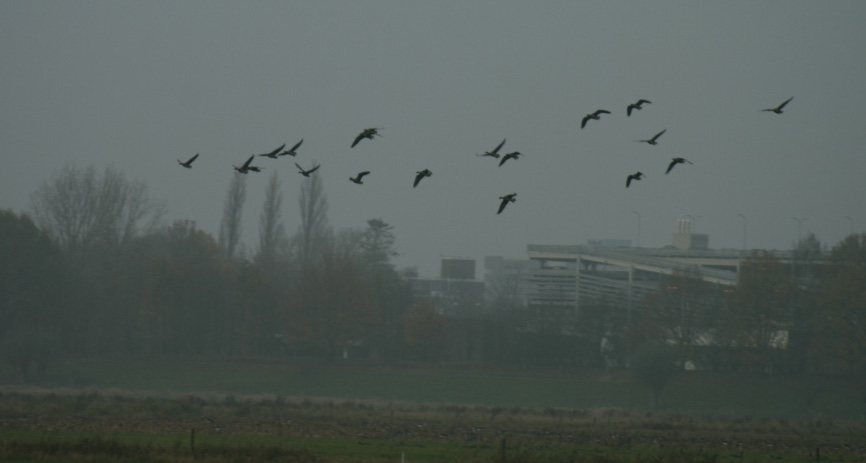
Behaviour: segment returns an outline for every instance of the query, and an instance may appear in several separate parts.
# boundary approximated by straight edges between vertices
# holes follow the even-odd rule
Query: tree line
[[[582,300],[580,311],[523,306],[518,300],[519,274],[492,283],[484,308],[461,317],[443,317],[431,303],[412,299],[413,271],[397,269],[391,260],[396,254],[394,228],[382,219],[369,219],[363,227],[336,229],[328,222],[328,205],[321,178],[312,175],[300,188],[298,230],[289,234],[282,219],[282,189],[276,174],[270,176],[258,223],[258,241],[252,253],[243,252],[240,240],[246,196],[245,175],[233,175],[227,190],[218,236],[214,237],[186,219],[164,224],[165,205],[151,198],[146,185],[111,167],[100,170],[67,165],[32,193],[29,213],[0,210],[0,356],[22,377],[60,353],[99,354],[310,356],[333,360],[347,354],[389,362],[467,360],[506,364],[595,365],[630,367],[659,361],[645,354],[661,351],[678,369],[695,360],[712,369],[804,372],[827,371],[863,376],[866,372],[866,234],[850,235],[825,254],[813,234],[795,245],[794,265],[786,265],[770,252],[755,252],[742,261],[738,284],[730,289],[705,283],[696,272],[661,277],[658,288],[636,306],[619,299]]]

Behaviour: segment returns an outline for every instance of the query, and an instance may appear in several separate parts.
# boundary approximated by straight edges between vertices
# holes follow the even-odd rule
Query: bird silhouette
[[[501,200],[497,213],[497,215],[501,213],[510,202],[516,202],[516,193],[512,193],[498,198]]]
[[[320,168],[320,165],[316,165],[316,166],[308,170],[303,169],[299,164],[295,163],[295,165],[299,170],[299,172],[297,172],[305,177],[308,177],[314,172]]]
[[[243,174],[247,174],[250,170],[258,172],[258,168],[250,165],[252,160],[254,159],[255,155],[251,155],[243,165],[239,167],[237,166],[233,166],[235,170]]]
[[[647,143],[651,145],[657,145],[657,140],[660,136],[666,132],[666,128],[655,135],[651,138],[650,139],[638,140],[638,142],[643,142]]]
[[[416,174],[413,185],[413,188],[417,186],[421,180],[425,177],[428,177],[432,175],[432,173],[428,168],[427,170],[426,168],[421,171],[417,171]]]
[[[642,172],[638,171],[637,173],[631,174],[627,176],[626,185],[627,189],[630,185],[630,184],[633,180],[638,181],[638,180],[642,180],[643,176]]]
[[[191,157],[191,158],[184,162],[178,160],[178,163],[182,166],[188,169],[192,167],[192,163],[199,157],[199,153],[197,153],[197,154]]]
[[[362,178],[370,173],[369,171],[362,171],[364,172],[360,172],[354,177],[350,177],[350,181],[357,184],[363,184]]]
[[[360,134],[358,134],[351,145],[351,147],[355,147],[362,139],[368,139],[372,140],[377,135],[382,136],[377,132],[382,128],[368,128],[363,130]]]
[[[279,156],[283,156],[288,155],[295,157],[297,154],[296,150],[301,146],[301,144],[305,141],[302,139],[292,147],[291,148],[280,153],[279,152]]]
[[[588,114],[582,119],[581,128],[584,128],[589,119],[595,120],[599,120],[601,114],[612,114],[608,111],[603,109],[599,109],[592,113]]]
[[[669,164],[664,174],[668,174],[677,164],[686,163],[693,164],[692,162],[685,159],[686,158],[678,157],[673,157],[672,160]]]
[[[627,108],[627,116],[631,116],[632,110],[641,110],[644,103],[649,104],[651,104],[651,101],[643,99],[640,99],[636,102],[628,105]]]
[[[277,159],[279,155],[278,153],[287,145],[284,143],[282,145],[270,152],[262,154],[258,154],[260,155],[258,156],[269,157],[273,159]]]
[[[486,157],[490,157],[497,158],[497,160],[500,156],[498,152],[502,147],[504,144],[506,140],[504,138],[501,143],[498,145],[492,150],[479,155],[477,156]]]
[[[792,97],[791,97],[776,107],[772,108],[763,109],[760,111],[773,112],[777,114],[782,114],[783,112],[783,108],[794,98]]]
[[[499,166],[502,166],[507,160],[512,159],[517,160],[521,154],[519,151],[515,151],[510,153],[505,154],[499,163]]]

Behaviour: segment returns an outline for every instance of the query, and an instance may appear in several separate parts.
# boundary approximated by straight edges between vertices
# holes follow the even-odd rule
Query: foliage
[[[440,359],[444,351],[445,341],[446,319],[437,313],[435,308],[430,302],[422,302],[410,309],[404,317],[404,328],[407,344],[419,359],[426,361],[436,361]]]
[[[219,244],[225,256],[230,259],[234,257],[241,238],[242,228],[242,215],[243,209],[246,199],[246,175],[238,173],[233,173],[224,203],[223,215],[221,221],[219,232]]]

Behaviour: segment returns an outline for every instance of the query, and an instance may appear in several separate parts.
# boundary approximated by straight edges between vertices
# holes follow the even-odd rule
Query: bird
[[[592,119],[595,120],[599,120],[601,114],[612,114],[608,111],[603,109],[599,109],[592,113],[588,114],[582,119],[581,128],[584,128],[588,120]]]
[[[505,154],[499,164],[499,166],[502,166],[506,161],[510,159],[515,159],[516,161],[521,154],[519,151],[515,151],[510,153]]]
[[[295,165],[299,170],[298,174],[299,173],[305,177],[309,177],[310,175],[311,174],[320,168],[320,165],[316,165],[316,166],[308,170],[303,169],[299,164],[295,163]]]
[[[666,171],[665,174],[668,174],[677,164],[686,163],[693,164],[692,162],[685,159],[686,158],[678,157],[674,157],[668,166]]]
[[[432,173],[428,168],[427,170],[426,168],[421,171],[417,171],[416,174],[413,185],[413,188],[417,186],[421,180],[425,177],[428,177],[432,175]]]
[[[282,145],[270,152],[262,154],[259,154],[259,156],[269,157],[273,159],[277,159],[279,155],[278,153],[284,148],[286,144],[282,144]]]
[[[501,201],[497,212],[497,214],[500,214],[508,204],[512,202],[516,202],[516,193],[512,193],[498,198],[502,200]]]
[[[248,170],[254,172],[261,172],[263,168],[256,166],[248,166]]]
[[[254,170],[250,165],[252,160],[254,159],[255,155],[251,155],[247,160],[241,167],[235,166],[233,166],[235,170],[243,174],[247,173],[251,170],[257,171],[259,170]]]
[[[377,132],[382,128],[368,128],[363,130],[360,134],[358,134],[351,145],[352,148],[357,145],[362,139],[366,138],[371,140],[377,135],[382,136]]]
[[[627,116],[631,115],[632,110],[641,110],[644,103],[649,104],[651,104],[651,101],[643,99],[640,99],[636,102],[628,105],[627,108]]]
[[[763,109],[760,111],[773,112],[777,114],[782,114],[783,112],[783,108],[794,98],[792,97],[791,97],[776,107],[772,108]]]
[[[504,144],[506,140],[504,138],[501,143],[498,145],[492,150],[479,155],[477,156],[486,157],[490,157],[497,158],[497,160],[500,156],[498,152],[502,147]]]
[[[283,156],[288,155],[293,156],[293,157],[297,155],[296,151],[301,145],[304,141],[302,138],[299,142],[289,149],[279,153],[279,156]]]
[[[350,177],[350,181],[357,184],[363,184],[362,178],[370,173],[369,171],[362,171],[364,172],[360,172],[354,177]]]
[[[197,154],[191,157],[191,158],[184,162],[178,160],[178,163],[182,166],[188,169],[192,167],[192,163],[199,157],[199,153],[197,153]]]
[[[633,180],[637,181],[638,180],[642,180],[643,175],[642,172],[638,171],[637,173],[631,174],[627,176],[626,185],[627,189],[630,185],[630,184]]]
[[[657,145],[657,140],[660,136],[666,132],[666,128],[655,135],[651,138],[650,139],[638,140],[638,142],[645,142],[651,145]]]

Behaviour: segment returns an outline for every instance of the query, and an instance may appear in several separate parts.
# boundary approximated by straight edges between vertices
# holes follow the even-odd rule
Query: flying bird
[[[592,113],[588,114],[582,119],[581,128],[584,128],[589,119],[595,120],[599,120],[601,114],[612,114],[608,111],[603,109],[599,109]]]
[[[501,201],[498,209],[497,214],[500,214],[505,208],[508,204],[512,202],[516,202],[516,193],[512,193],[506,195],[499,198]]]
[[[370,173],[369,171],[362,171],[364,172],[360,172],[354,177],[350,177],[350,181],[357,184],[363,184],[362,178]]]
[[[498,152],[502,147],[504,144],[506,140],[504,138],[501,143],[498,145],[492,150],[479,155],[477,156],[486,157],[490,157],[497,158],[497,160],[500,156]]]
[[[432,173],[428,168],[427,170],[426,168],[421,171],[416,172],[416,174],[413,185],[413,188],[417,186],[421,180],[425,177],[428,177],[432,175]]]
[[[638,181],[638,180],[642,180],[643,176],[642,172],[638,171],[637,173],[631,174],[627,176],[626,185],[627,189],[630,185],[630,184],[633,180]]]
[[[505,154],[499,164],[499,166],[502,166],[507,160],[512,159],[513,159],[517,160],[521,154],[519,151],[515,151],[510,153]]]
[[[666,171],[665,174],[668,174],[677,164],[686,163],[693,164],[692,162],[685,159],[686,158],[678,157],[674,157],[668,166]]]
[[[649,104],[651,104],[651,101],[643,99],[640,99],[636,102],[628,105],[627,108],[627,116],[631,115],[632,110],[641,110],[644,103]]]
[[[301,144],[305,141],[302,139],[292,147],[291,148],[280,153],[279,152],[279,156],[283,156],[288,155],[295,157],[297,154],[296,150],[301,146]]]
[[[791,97],[776,107],[774,108],[769,108],[761,110],[762,111],[773,112],[777,114],[782,114],[783,112],[783,108],[794,98],[792,97]]]
[[[273,159],[277,159],[279,155],[278,153],[287,145],[284,143],[282,145],[270,152],[262,154],[259,154],[259,156],[269,157]]]
[[[352,148],[357,145],[361,140],[366,138],[371,140],[377,135],[382,136],[377,132],[382,128],[368,128],[363,130],[360,134],[358,134],[351,145]]]
[[[316,166],[308,170],[303,169],[299,164],[295,163],[295,165],[299,170],[298,174],[299,173],[305,177],[309,177],[310,175],[311,174],[320,168],[320,165],[316,165]]]
[[[254,159],[255,155],[251,155],[247,160],[241,167],[235,166],[233,166],[235,170],[243,174],[247,174],[250,170],[257,171],[256,168],[250,166],[252,160]]]
[[[651,145],[657,145],[657,140],[660,136],[666,132],[666,128],[655,135],[651,138],[650,139],[638,140],[638,142],[643,142],[647,143]]]
[[[197,153],[197,154],[191,157],[191,158],[184,162],[178,160],[178,163],[182,166],[188,169],[192,167],[192,163],[199,157],[199,153]]]

